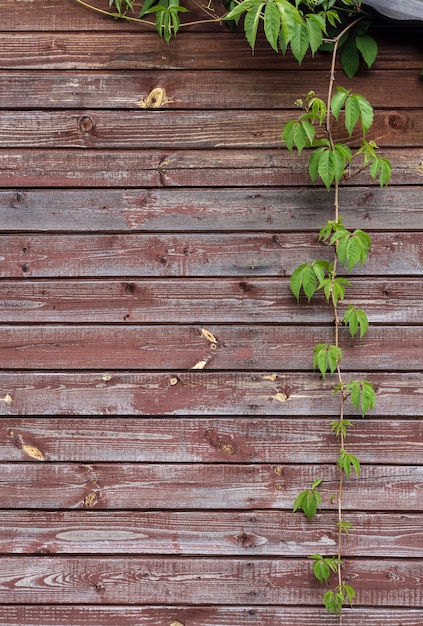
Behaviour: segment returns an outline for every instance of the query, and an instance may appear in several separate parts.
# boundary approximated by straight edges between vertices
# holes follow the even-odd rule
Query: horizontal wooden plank
[[[69,558],[4,557],[2,561],[0,600],[4,603],[46,603],[95,605],[112,603],[129,604],[161,604],[165,598],[168,604],[178,603],[182,597],[185,603],[203,604],[260,605],[293,605],[304,604],[321,606],[322,587],[317,581],[312,581],[310,561],[306,560],[247,559],[229,560],[225,559],[129,558],[110,557],[106,559],[89,557]],[[357,595],[355,605],[420,607],[422,602],[421,579],[423,575],[422,561],[379,560],[348,560],[345,566],[345,576],[353,580]]]
[[[272,149],[281,147],[281,132],[285,123],[297,116],[297,112],[275,111],[270,117],[267,111],[240,111],[229,117],[227,111],[159,111],[123,111],[118,112],[81,110],[77,111],[32,111],[3,111],[0,116],[0,148],[31,148],[162,149],[194,149],[231,148]],[[372,135],[380,147],[418,147],[423,145],[423,116],[421,110],[411,110],[400,112],[393,110],[376,111],[372,128]],[[333,127],[334,140],[345,142],[352,146],[361,146],[363,133],[359,127],[350,138],[340,122]],[[324,129],[318,129],[317,136],[324,137]]]
[[[237,232],[250,231],[318,231],[326,221],[333,218],[333,193],[319,187],[266,189],[261,187],[254,189],[225,188],[221,189],[102,189],[48,189],[0,190],[0,216],[3,232],[97,232],[124,232],[233,231]],[[383,189],[376,187],[342,187],[342,220],[347,228],[363,227],[367,230],[399,231],[422,230],[423,197],[418,187],[391,186]]]
[[[243,33],[235,33],[217,26],[218,36],[213,32],[183,32],[168,45],[153,32],[129,31],[127,25],[114,22],[113,32],[104,33],[79,30],[69,32],[71,20],[63,32],[34,32],[34,25],[27,31],[16,32],[10,22],[11,33],[4,32],[0,44],[0,69],[88,69],[92,70],[179,69],[203,70],[208,69],[255,70],[272,69],[298,69],[298,63],[290,54],[286,57],[274,52],[263,36],[258,37],[253,55]],[[420,35],[418,29],[408,30],[402,28],[397,35],[394,29],[388,29],[385,35],[377,34],[381,50],[373,69],[389,68],[421,71]],[[301,66],[307,69],[330,69],[330,59],[327,54],[320,53],[313,60],[309,54]],[[363,68],[362,73],[369,71]]]
[[[0,277],[5,278],[69,278],[82,277],[93,278],[118,276],[133,277],[239,277],[243,280],[256,276],[284,277],[291,274],[299,264],[317,259],[333,259],[333,251],[317,241],[317,233],[280,233],[272,231],[263,233],[199,234],[164,234],[46,235],[6,235],[2,237],[2,260],[0,266]],[[364,266],[357,266],[349,275],[394,277],[403,275],[420,276],[423,271],[423,262],[421,246],[421,233],[394,232],[390,233],[373,233],[372,238],[372,248]]]
[[[290,291],[288,278],[274,279],[261,278],[242,280],[223,279],[211,281],[207,279],[192,279],[186,280],[166,279],[118,280],[0,281],[0,323],[99,323],[166,323],[191,323],[197,320],[204,324],[217,323],[326,323],[332,319],[331,312],[322,294],[316,295],[310,303],[303,302],[299,309],[295,302]],[[370,323],[397,324],[420,324],[423,317],[423,295],[420,290],[421,277],[413,279],[375,278],[371,280],[356,277],[348,291],[348,301],[365,310]],[[341,318],[347,305],[340,303],[339,309]]]
[[[128,554],[159,555],[252,556],[295,557],[317,553],[332,556],[337,548],[335,513],[319,513],[312,524],[300,514],[294,515],[290,512],[269,510],[249,512],[159,511],[136,512],[74,511],[49,512],[19,511],[0,511],[0,522],[2,530],[1,554],[68,555],[88,554],[109,555]],[[392,558],[419,558],[423,557],[421,518],[420,514],[348,513],[348,520],[354,527],[343,541],[343,557],[358,556]]]
[[[226,149],[173,151],[169,150],[115,150],[111,151],[76,149],[71,150],[59,149],[2,149],[0,153],[0,185],[4,187],[16,186],[32,187],[185,187],[218,187],[227,186],[240,187],[310,185],[307,168],[308,155],[291,154],[286,150],[240,150]],[[382,154],[392,162],[393,172],[392,185],[421,185],[423,178],[423,151],[419,148],[386,148]],[[347,171],[345,184],[373,184],[369,172],[362,172],[358,180],[356,176],[359,168],[358,164]]]
[[[275,326],[208,325],[208,329],[218,341],[213,344],[203,336],[201,326],[179,325],[73,326],[58,325],[44,326],[0,326],[1,369],[90,369],[189,370],[202,361],[202,368],[217,370],[269,370],[278,369],[311,371],[313,347],[319,343],[330,343],[334,341],[333,327]],[[343,353],[343,371],[360,370],[364,361],[366,369],[384,371],[410,371],[423,369],[423,357],[421,349],[422,327],[374,326],[364,339],[351,338],[347,328],[340,329],[340,341]]]
[[[333,464],[281,465],[255,464],[173,464],[165,462],[157,464],[117,464],[13,463],[1,465],[2,481],[2,506],[6,509],[102,509],[117,510],[254,509],[292,509],[293,503],[299,492],[311,485],[318,476],[322,481],[319,490],[322,495],[322,510],[336,511],[337,503],[332,496],[338,490],[338,470],[335,458]],[[352,476],[345,486],[348,496],[343,503],[344,510],[422,512],[423,506],[420,496],[423,473],[423,466],[361,465],[360,480]]]
[[[159,87],[165,90],[169,101],[164,105],[164,109],[198,110],[241,109],[269,110],[290,109],[298,110],[294,103],[300,96],[304,96],[304,85],[312,85],[315,93],[322,94],[327,92],[327,71],[289,69],[261,71],[244,69],[240,72],[229,68],[225,70],[204,70],[200,72],[187,69],[176,71],[170,70],[116,71],[112,70],[91,72],[85,70],[62,72],[51,70],[40,72],[6,70],[0,71],[0,108],[13,110],[46,108],[65,109],[100,109],[117,110],[138,109],[140,102],[148,96],[153,89]],[[369,72],[362,72],[354,78],[354,90],[368,98],[375,109],[400,109],[393,118],[386,114],[386,132],[400,134],[404,129],[404,123],[411,112],[401,109],[422,108],[422,84],[417,70],[373,70]],[[388,86],[401,83],[401,89],[393,90]],[[236,123],[236,115],[230,114],[231,123]],[[345,84],[345,80],[340,74],[338,82]],[[261,143],[262,137],[258,134],[255,141]],[[16,130],[16,122],[12,120],[12,127]],[[266,92],[272,94],[271,98],[265,96]]]
[[[9,626],[70,626],[116,626],[117,622],[121,626],[167,626],[173,624],[196,626],[232,626],[236,625],[273,626],[277,624],[289,624],[297,626],[328,626],[328,615],[325,610],[318,607],[271,607],[267,606],[223,607],[186,607],[178,605],[173,607],[155,606],[136,607],[132,606],[92,606],[87,604],[82,607],[61,605],[52,606],[43,605],[41,612],[39,606],[23,605],[0,605],[0,619]],[[356,607],[343,609],[343,626],[356,626],[361,623],[370,626],[421,626],[423,615],[422,609],[381,608],[365,608]]]
[[[334,382],[329,378],[323,381],[315,374],[282,373],[277,371],[272,373],[260,373],[199,371],[163,373],[106,372],[18,372],[12,373],[0,372],[0,414],[5,415],[112,415],[192,415],[211,416],[234,415],[259,416],[268,415],[306,416],[339,415],[339,403],[330,399]],[[421,416],[421,396],[423,388],[423,378],[421,373],[353,372],[344,376],[345,381],[360,378],[371,379],[377,391],[377,409],[372,414],[395,417]],[[358,415],[347,405],[346,410],[348,415]],[[281,403],[286,394],[287,400]]]
[[[223,462],[230,463],[250,462],[283,463],[332,463],[337,457],[339,444],[330,431],[329,419],[269,418],[262,415],[259,419],[231,418],[159,418],[103,418],[99,419],[39,418],[14,419],[10,417],[0,419],[0,428],[3,435],[0,441],[0,461],[26,461],[37,460],[37,449],[42,459],[49,461],[74,462],[159,462],[164,458],[169,463]],[[357,453],[363,463],[384,463],[388,457],[393,464],[414,464],[423,443],[423,425],[417,420],[378,420],[374,418],[356,421],[348,436],[348,449]]]

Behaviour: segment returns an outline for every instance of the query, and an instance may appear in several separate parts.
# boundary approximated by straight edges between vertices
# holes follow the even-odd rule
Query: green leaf
[[[342,360],[342,351],[338,346],[327,344],[317,344],[313,350],[313,365],[314,369],[318,368],[325,379],[328,371],[333,374]]]
[[[338,119],[341,111],[349,94],[349,91],[342,87],[338,86],[337,89],[337,93],[332,96],[331,103],[331,109],[332,113],[336,119]]]
[[[349,453],[344,449],[341,449],[338,459],[338,466],[345,474],[349,479],[351,474],[353,468],[358,478],[360,474],[360,463],[358,459],[353,455]]]
[[[318,175],[318,171],[320,159],[322,154],[327,148],[324,146],[322,146],[313,151],[311,155],[309,160],[309,164],[308,168],[310,177],[313,183],[315,183]]]
[[[354,527],[352,523],[342,520],[341,521],[337,523],[337,525],[339,532],[346,534],[348,534],[350,530]]]
[[[325,29],[325,25],[324,20],[321,19],[321,16],[315,14],[311,14],[306,16],[305,23],[306,30],[307,30],[309,45],[313,56],[319,48],[322,43],[323,33]]]
[[[352,305],[349,305],[345,313],[344,318],[344,324],[348,326],[350,331],[351,336],[354,337],[358,329],[360,329],[360,340],[368,330],[369,323],[366,315],[363,310],[357,308]]]
[[[390,161],[384,157],[380,157],[376,156],[370,167],[370,172],[374,181],[379,177],[379,182],[381,187],[388,185],[392,174],[392,167]]]
[[[373,124],[374,114],[373,108],[367,99],[363,96],[359,94],[354,94],[357,99],[359,108],[359,113],[363,134],[365,135]]]
[[[266,5],[264,13],[264,29],[265,35],[267,40],[275,51],[278,52],[278,42],[279,34],[281,26],[280,14],[278,9],[275,3],[270,0]]]
[[[324,605],[328,613],[332,613],[338,615],[341,613],[344,600],[343,594],[332,590],[333,591],[328,591],[323,595],[323,599]]]
[[[334,234],[330,242],[331,246],[337,241],[337,255],[340,261],[343,265],[347,265],[349,271],[358,263],[363,264],[367,258],[371,245],[371,241],[368,234],[358,229],[352,233],[345,229],[341,229]]]
[[[157,0],[145,0],[145,2],[143,2],[141,10],[138,16],[139,19],[143,17],[149,10],[154,4],[154,2]]]
[[[318,282],[321,282],[321,278],[324,274],[324,271],[330,267],[330,263],[326,261],[313,261],[315,262],[302,264],[295,269],[290,278],[290,287],[298,303],[301,291],[302,289],[309,302],[317,290],[318,288]]]
[[[345,389],[350,395],[351,401],[354,407],[357,411],[361,409],[362,418],[371,410],[373,409],[376,403],[376,393],[372,384],[366,380],[358,381],[360,380],[353,380],[346,385]]]
[[[241,15],[249,10],[253,5],[257,3],[257,0],[244,0],[239,4],[238,4],[233,8],[225,15],[223,19],[230,21],[238,19]]]
[[[355,43],[355,39],[349,39],[345,44],[342,49],[341,57],[340,58],[342,67],[345,73],[349,78],[353,78],[357,72],[359,68],[359,57]]]
[[[371,36],[367,35],[360,35],[356,34],[355,43],[357,48],[360,52],[365,62],[369,68],[372,66],[376,59],[378,51],[378,47],[376,42]]]
[[[262,15],[262,10],[264,6],[264,2],[260,2],[254,4],[247,13],[245,17],[244,24],[244,29],[247,41],[250,45],[250,47],[254,50],[257,35],[258,27],[259,22]]]
[[[353,423],[351,421],[343,419],[341,419],[337,421],[332,421],[330,424],[331,428],[331,432],[333,432],[334,433],[337,438],[341,435],[345,438],[347,435],[347,428],[349,427],[353,427]]]
[[[295,23],[292,28],[292,35],[290,41],[291,49],[294,56],[299,64],[301,65],[303,59],[306,53],[310,43],[308,31],[306,25],[302,22],[300,23]]]
[[[354,127],[358,123],[360,111],[358,99],[355,95],[350,95],[347,99],[345,103],[345,125],[348,132],[351,137]]]
[[[319,485],[322,481],[321,479],[317,479],[313,484],[311,488],[305,490],[299,494],[295,500],[293,507],[294,514],[298,510],[302,510],[306,517],[310,520],[314,517],[317,511],[321,504],[322,499],[321,495],[317,489],[315,485]]]

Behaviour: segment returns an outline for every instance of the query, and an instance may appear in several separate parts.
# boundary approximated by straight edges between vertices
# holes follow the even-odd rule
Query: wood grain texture
[[[89,554],[98,555],[154,555],[207,556],[286,557],[304,557],[312,552],[332,556],[336,545],[334,527],[336,514],[325,512],[319,513],[315,524],[311,524],[299,514],[283,511],[221,511],[217,514],[213,511],[106,511],[92,510],[88,511],[10,511],[0,511],[2,530],[1,554],[48,555],[52,556]],[[423,558],[421,515],[408,513],[360,513],[348,512],[348,520],[354,525],[344,542],[345,557],[361,556],[365,552],[367,558]]]
[[[323,94],[327,88],[327,70],[303,69],[300,74],[296,69],[286,69],[282,70],[251,70],[235,71],[231,69],[194,71],[187,68],[178,71],[170,70],[106,70],[101,71],[75,70],[68,72],[48,70],[38,72],[36,82],[31,71],[0,71],[0,108],[11,109],[11,123],[13,127],[13,112],[19,109],[30,110],[45,109],[46,100],[53,109],[88,109],[113,111],[119,109],[121,119],[128,119],[127,109],[139,110],[139,104],[156,87],[164,88],[170,101],[164,105],[163,110],[229,110],[228,117],[235,124],[238,115],[234,111],[262,110],[282,113],[281,109],[286,110],[285,115],[294,116],[297,112],[294,102],[300,96],[304,96],[304,84],[312,85],[316,93]],[[369,99],[375,109],[385,109],[386,131],[392,133],[395,129],[398,135],[407,130],[401,122],[415,118],[412,108],[421,109],[423,86],[415,69],[408,70],[402,69],[389,71],[389,78],[392,83],[401,83],[401,90],[392,90],[386,79],[386,72],[379,70],[361,72],[354,80],[354,89]],[[149,111],[149,119],[153,119],[157,112]],[[256,143],[261,145],[262,137],[257,134]],[[396,117],[388,119],[397,110]],[[264,97],[267,92],[271,93],[271,97]]]
[[[161,509],[170,510],[199,509],[286,509],[291,512],[295,497],[319,476],[323,481],[319,489],[322,495],[322,510],[336,511],[337,504],[331,497],[338,487],[338,470],[336,465],[311,465],[223,464],[173,464],[165,462],[157,464],[80,464],[26,463],[1,465],[2,495],[3,508],[12,509],[94,509],[139,510]],[[359,480],[353,475],[348,483],[348,498],[344,502],[344,510],[423,512],[421,495],[423,466],[362,465]]]
[[[298,69],[298,62],[290,55],[284,57],[274,52],[262,36],[258,37],[253,55],[244,35],[219,28],[218,36],[214,33],[187,32],[173,40],[169,46],[153,32],[132,31],[129,37],[127,28],[115,23],[114,31],[106,33],[78,30],[71,32],[33,32],[33,23],[29,32],[5,32],[0,43],[0,69],[103,70],[204,70],[208,69],[231,70],[270,70]],[[400,70],[421,70],[421,41],[418,31],[404,32],[398,37],[390,30],[379,36],[381,50],[373,69]],[[329,60],[327,54],[317,54],[313,60],[309,54],[301,66],[306,69],[329,70]]]
[[[250,605],[242,607],[230,607],[201,606],[189,607],[177,605],[168,607],[160,606],[96,606],[86,605],[82,607],[77,606],[43,605],[41,612],[39,606],[23,605],[0,605],[0,618],[10,626],[53,626],[96,626],[133,626],[135,623],[140,626],[167,626],[173,623],[194,626],[283,626],[288,623],[298,626],[328,626],[328,613],[318,607],[302,607],[298,608],[286,606],[279,607]],[[402,608],[365,608],[355,607],[352,609],[346,608],[343,617],[343,625],[348,626],[355,626],[361,624],[369,626],[422,626],[423,610]]]
[[[168,463],[251,463],[332,463],[337,456],[337,442],[330,432],[330,420],[316,417],[307,421],[287,417],[233,418],[179,418],[106,418],[97,419],[35,417],[19,419],[8,417],[0,418],[0,461],[31,461],[34,450],[38,450],[46,462],[160,462],[163,458]],[[423,445],[423,427],[419,421],[404,419],[367,419],[363,421],[359,418],[353,421],[354,427],[348,437],[348,449],[359,453],[362,463],[384,463],[388,457],[396,465],[416,463]]]
[[[332,217],[333,193],[318,187],[289,187],[240,189],[227,187],[223,188],[181,189],[16,189],[0,190],[0,214],[3,232],[46,232],[50,234],[57,232],[111,233],[138,232],[224,232],[265,231],[288,232],[297,231],[317,233],[323,224]],[[369,231],[422,231],[423,198],[419,186],[392,186],[382,189],[375,187],[344,187],[342,191],[344,224],[348,228],[364,227]]]
[[[229,323],[310,323],[323,324],[331,321],[331,312],[322,294],[317,295],[310,303],[302,302],[301,309],[295,308],[289,285],[289,279],[253,278],[246,280],[223,279],[211,281],[207,279],[193,279],[183,280],[163,278],[164,279],[104,280],[20,280],[0,282],[0,323],[99,323],[162,323],[173,324],[176,319],[181,323],[191,323],[195,321],[204,324]],[[413,279],[401,278],[382,278],[370,280],[356,277],[349,290],[348,301],[365,310],[370,323],[385,324],[419,325],[423,317],[423,296],[420,290],[420,276]],[[340,304],[339,310],[343,316],[346,304]]]
[[[293,102],[304,95],[304,85],[320,94],[327,90],[328,55],[307,56],[300,71],[294,58],[275,54],[260,34],[253,56],[244,35],[217,24],[190,26],[167,46],[149,27],[102,18],[69,0],[0,2],[4,17],[0,47],[0,433],[1,530],[0,623],[11,626],[324,626],[332,621],[321,606],[322,587],[313,579],[308,554],[336,554],[337,445],[330,433],[330,420],[339,414],[339,401],[330,399],[334,382],[311,372],[312,346],[318,341],[332,341],[332,319],[321,297],[298,307],[289,290],[289,276],[297,264],[326,255],[316,233],[332,215],[334,196],[319,185],[311,186],[306,170],[308,155],[291,155],[280,146],[282,124],[298,112]],[[340,329],[345,357],[345,380],[369,378],[377,390],[377,406],[364,421],[348,402],[345,415],[355,423],[346,444],[362,463],[362,478],[345,481],[345,512],[354,529],[345,537],[343,574],[358,592],[354,608],[343,613],[344,626],[422,626],[422,508],[422,271],[423,84],[419,77],[422,53],[419,30],[379,26],[373,29],[380,51],[373,70],[361,69],[352,84],[338,71],[337,81],[368,97],[376,109],[373,137],[393,164],[392,186],[382,189],[353,166],[343,180],[341,209],[346,227],[370,230],[374,244],[366,267],[354,269],[349,299],[366,311],[373,325],[363,341],[349,340],[347,329]],[[293,499],[320,475],[323,502],[314,524],[292,511]],[[164,88],[170,100],[161,111],[143,110],[138,104],[157,86]],[[217,342],[210,342],[201,329],[211,331]],[[204,371],[190,369],[200,361]]]
[[[323,381],[314,373],[279,372],[252,372],[174,371],[167,373],[118,372],[109,369],[99,372],[44,372],[40,371],[0,372],[0,414],[8,416],[60,415],[137,416],[143,415],[228,416],[301,416],[307,419],[311,416],[339,415],[337,402],[328,402],[328,397],[332,392],[334,381],[329,378]],[[345,381],[371,377],[377,393],[377,409],[373,412],[373,416],[409,417],[422,415],[421,395],[423,388],[422,372],[368,372],[363,370],[346,374]],[[346,414],[358,416],[356,412],[348,405]],[[4,433],[5,441],[10,441],[8,433]]]
[[[100,605],[112,603],[135,604],[158,604],[166,597],[167,604],[175,604],[183,597],[186,603],[222,605],[222,598],[232,605],[298,605],[306,593],[311,605],[321,605],[321,585],[311,580],[309,560],[247,559],[207,559],[110,557],[106,559],[91,557],[68,558],[30,557],[13,558],[5,557],[2,561],[0,599],[5,603],[13,602],[27,604],[42,599],[43,603]],[[354,581],[357,594],[355,605],[404,608],[414,604],[420,604],[422,599],[421,580],[423,574],[421,561],[387,560],[351,560],[346,561],[345,575]]]
[[[300,263],[310,262],[317,258],[332,260],[332,251],[319,242],[315,233],[280,233],[271,231],[260,233],[139,234],[39,235],[5,235],[2,239],[2,252],[3,260],[0,266],[0,278],[73,278],[77,277],[98,278],[118,276],[133,277],[237,277],[241,280],[259,276],[288,277]],[[420,232],[373,233],[371,251],[364,267],[356,266],[349,276],[421,276],[423,266],[423,254]]]
[[[203,360],[208,370],[275,370],[285,363],[286,370],[310,371],[313,347],[318,343],[331,343],[333,339],[333,327],[278,326],[239,326],[233,325],[210,326],[206,329],[217,339],[217,344],[207,341],[198,326],[184,325],[71,326],[60,325],[38,326],[0,326],[0,345],[1,365],[2,369],[108,369],[172,370],[191,369]],[[351,337],[347,328],[340,331],[343,348],[343,371],[359,370],[365,357],[367,369],[383,371],[422,371],[423,357],[421,349],[422,327],[393,327],[377,326],[361,340]]]
[[[310,185],[307,169],[308,157],[304,153],[300,156],[280,149],[250,151],[230,149],[198,150],[123,150],[37,149],[20,150],[16,148],[0,150],[0,185],[4,187],[90,187],[94,188],[115,187],[216,187],[229,186],[240,187]],[[393,170],[392,185],[422,185],[423,150],[419,148],[384,149],[384,156],[392,162]],[[347,172],[346,184],[355,184],[358,165]],[[360,184],[371,185],[373,180],[367,171],[360,174]]]
[[[289,111],[274,111],[270,117],[267,111],[238,111],[235,116],[228,116],[227,111],[186,112],[182,111],[135,111],[119,112],[81,110],[77,111],[4,111],[0,118],[0,148],[38,148],[147,149],[167,149],[170,144],[173,149],[257,149],[259,141],[260,150],[281,148],[281,130],[286,123],[297,114]],[[423,115],[421,110],[400,112],[394,110],[376,111],[371,135],[380,147],[417,148],[423,144]],[[362,132],[358,126],[350,138],[340,122],[333,127],[334,140],[345,142],[354,147],[360,147],[362,140]],[[323,138],[325,132],[318,128],[317,137]],[[423,97],[423,85],[420,93]]]

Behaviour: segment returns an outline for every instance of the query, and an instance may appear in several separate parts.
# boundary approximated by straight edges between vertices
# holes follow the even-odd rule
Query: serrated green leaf
[[[350,304],[345,313],[344,318],[344,323],[349,327],[350,333],[352,337],[356,335],[357,330],[360,329],[360,340],[364,335],[368,329],[369,324],[368,319],[364,311],[353,306]]]
[[[331,111],[335,118],[338,119],[341,111],[349,94],[349,92],[344,88],[339,86],[336,93],[332,96],[331,103]]]
[[[373,124],[374,114],[373,108],[367,99],[360,94],[356,94],[357,102],[358,100],[360,118],[363,134],[365,135]]]
[[[306,517],[310,520],[314,517],[317,511],[321,504],[322,499],[320,494],[317,489],[312,487],[311,489],[307,489],[300,493],[295,500],[293,507],[294,514],[298,510],[302,510]]]
[[[310,43],[309,36],[307,28],[303,22],[299,23],[296,22],[293,26],[292,31],[290,42],[291,49],[294,56],[299,64],[301,65]]]
[[[358,478],[360,474],[360,464],[358,459],[353,455],[349,453],[344,449],[341,449],[338,459],[338,464],[339,468],[343,471],[349,479],[353,468]]]
[[[257,0],[244,0],[240,3],[235,6],[225,15],[223,19],[230,21],[235,20],[240,17],[243,13],[247,12],[254,4],[256,4]]]
[[[313,350],[313,365],[314,369],[318,368],[323,378],[326,378],[328,369],[332,375],[342,360],[342,351],[338,346],[327,344],[317,344]]]
[[[376,401],[376,393],[372,384],[368,380],[357,381],[359,380],[354,380],[346,385],[346,390],[350,395],[351,401],[354,407],[358,411],[361,407],[362,418],[366,415],[368,411],[374,408]]]
[[[262,10],[264,7],[264,2],[260,2],[254,4],[246,14],[244,21],[244,29],[246,38],[251,48],[254,50],[257,35],[258,27],[262,14]]]
[[[312,182],[315,183],[318,175],[318,171],[320,159],[322,154],[328,148],[324,147],[320,147],[313,151],[310,157],[309,162],[308,168],[310,177]]]
[[[347,99],[345,103],[345,126],[350,136],[352,135],[353,130],[355,126],[358,122],[360,112],[358,100],[355,94],[351,94]]]
[[[328,190],[329,190],[331,186],[336,175],[338,165],[334,156],[334,151],[329,148],[325,148],[322,152],[319,160],[318,167],[318,173],[323,182]]]
[[[290,286],[291,290],[298,302],[301,290],[304,292],[309,302],[317,289],[317,278],[312,265],[307,263],[304,263],[297,267],[292,274],[290,280]]]
[[[323,558],[320,560],[316,560],[313,565],[313,573],[316,579],[321,583],[326,583],[329,579],[331,572],[330,568]]]
[[[389,183],[392,173],[392,167],[390,162],[385,158],[376,156],[374,160],[370,166],[370,172],[374,181],[379,177],[379,182],[381,187],[385,186]]]
[[[341,57],[340,58],[342,67],[345,73],[349,78],[353,78],[357,72],[359,68],[359,55],[355,43],[355,39],[349,39],[345,44],[342,49]]]
[[[281,138],[284,143],[289,151],[293,151],[294,143],[294,131],[298,120],[291,120],[284,125],[282,133]]]
[[[304,148],[308,145],[308,136],[302,122],[298,122],[294,129],[294,133],[293,140],[296,147],[300,154]]]
[[[369,68],[372,66],[376,59],[378,51],[378,47],[376,41],[370,36],[366,34],[364,35],[359,35],[357,34],[355,39],[356,47],[360,52],[365,62]]]
[[[280,14],[278,9],[274,2],[270,1],[266,5],[264,13],[264,29],[265,35],[267,40],[275,51],[278,52],[278,42],[279,34],[281,26]]]
[[[312,267],[318,282],[321,283],[324,279],[326,272],[330,271],[330,270],[332,266],[330,262],[324,260],[320,260],[318,261],[313,261],[312,263]]]
[[[320,17],[316,15],[311,15],[306,17],[305,22],[305,27],[307,31],[308,37],[309,46],[311,50],[313,56],[320,46],[322,42],[323,37],[323,33],[322,31],[325,26],[323,21],[323,29],[321,22],[316,18]]]

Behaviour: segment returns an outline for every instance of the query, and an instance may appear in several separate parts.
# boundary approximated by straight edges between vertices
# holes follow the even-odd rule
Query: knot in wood
[[[88,115],[85,114],[80,117],[78,123],[79,128],[82,132],[87,133],[92,132],[95,128],[95,123],[93,119]]]
[[[149,93],[147,97],[136,103],[140,108],[147,109],[158,109],[163,107],[164,105],[173,101],[169,100],[166,93],[165,89],[160,87],[156,87]]]

